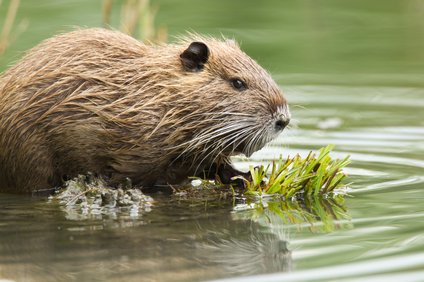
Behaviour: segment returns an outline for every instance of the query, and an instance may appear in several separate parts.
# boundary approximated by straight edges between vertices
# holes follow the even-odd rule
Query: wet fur
[[[289,116],[284,97],[270,76],[255,62],[242,52],[234,41],[222,40],[192,35],[175,44],[165,45],[146,45],[122,33],[100,29],[85,29],[59,35],[43,42],[28,52],[23,59],[0,76],[0,191],[26,192],[61,185],[63,178],[91,172],[107,177],[112,185],[118,183],[129,177],[135,184],[150,185],[165,183],[177,183],[209,166],[219,159],[226,159],[234,151],[241,151],[249,155],[276,136],[272,126],[278,112]],[[209,47],[210,57],[201,72],[188,72],[181,65],[180,55],[193,40],[203,42]],[[242,78],[250,88],[241,93],[233,88],[228,80],[235,77]]]

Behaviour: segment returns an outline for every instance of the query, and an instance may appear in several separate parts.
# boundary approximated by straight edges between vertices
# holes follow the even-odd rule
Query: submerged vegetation
[[[128,213],[132,215],[136,215],[140,212],[148,212],[153,204],[153,198],[142,193],[140,189],[134,188],[129,180],[116,189],[111,187],[101,178],[90,175],[81,175],[71,180],[66,181],[62,189],[49,199],[54,202],[58,202],[62,208],[66,213],[68,218],[73,219],[78,219],[97,218],[102,215],[109,216],[116,214],[123,214]]]
[[[307,196],[316,196],[320,194],[325,194],[333,192],[337,189],[344,187],[342,180],[347,176],[343,170],[350,162],[350,155],[341,160],[338,159],[334,160],[329,155],[334,146],[333,144],[320,149],[318,156],[311,151],[305,159],[298,154],[293,157],[288,157],[286,161],[281,158],[268,166],[250,167],[251,180],[243,177],[235,177],[244,180],[247,194],[279,194],[287,198],[300,195]]]

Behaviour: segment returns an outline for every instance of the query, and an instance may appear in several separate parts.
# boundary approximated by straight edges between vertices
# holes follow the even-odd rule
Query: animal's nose
[[[283,117],[279,117],[275,122],[275,127],[276,131],[281,131],[289,124],[290,120],[290,118],[285,117],[281,116]]]

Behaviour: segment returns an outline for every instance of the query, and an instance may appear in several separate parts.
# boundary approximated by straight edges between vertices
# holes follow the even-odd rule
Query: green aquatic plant
[[[268,166],[250,167],[250,172],[251,180],[241,176],[234,177],[244,181],[247,194],[279,194],[288,198],[300,194],[307,196],[315,196],[321,194],[331,193],[336,189],[344,186],[342,181],[347,175],[343,170],[350,162],[350,155],[341,160],[338,159],[334,160],[330,157],[330,153],[334,146],[333,144],[320,149],[318,156],[311,151],[304,159],[298,154],[293,157],[289,157],[285,160],[281,157]]]

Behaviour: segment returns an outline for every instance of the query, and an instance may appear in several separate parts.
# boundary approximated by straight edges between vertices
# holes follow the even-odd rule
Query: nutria
[[[165,183],[176,184],[218,162],[227,163],[231,154],[242,153],[248,155],[261,148],[283,130],[289,121],[288,107],[282,92],[267,72],[241,50],[235,41],[190,34],[175,44],[148,45],[120,32],[101,29],[83,29],[59,35],[46,40],[31,50],[15,65],[0,76],[0,191],[27,192],[61,185],[63,179],[90,172],[106,178],[113,186],[129,178],[135,184],[150,186]]]

